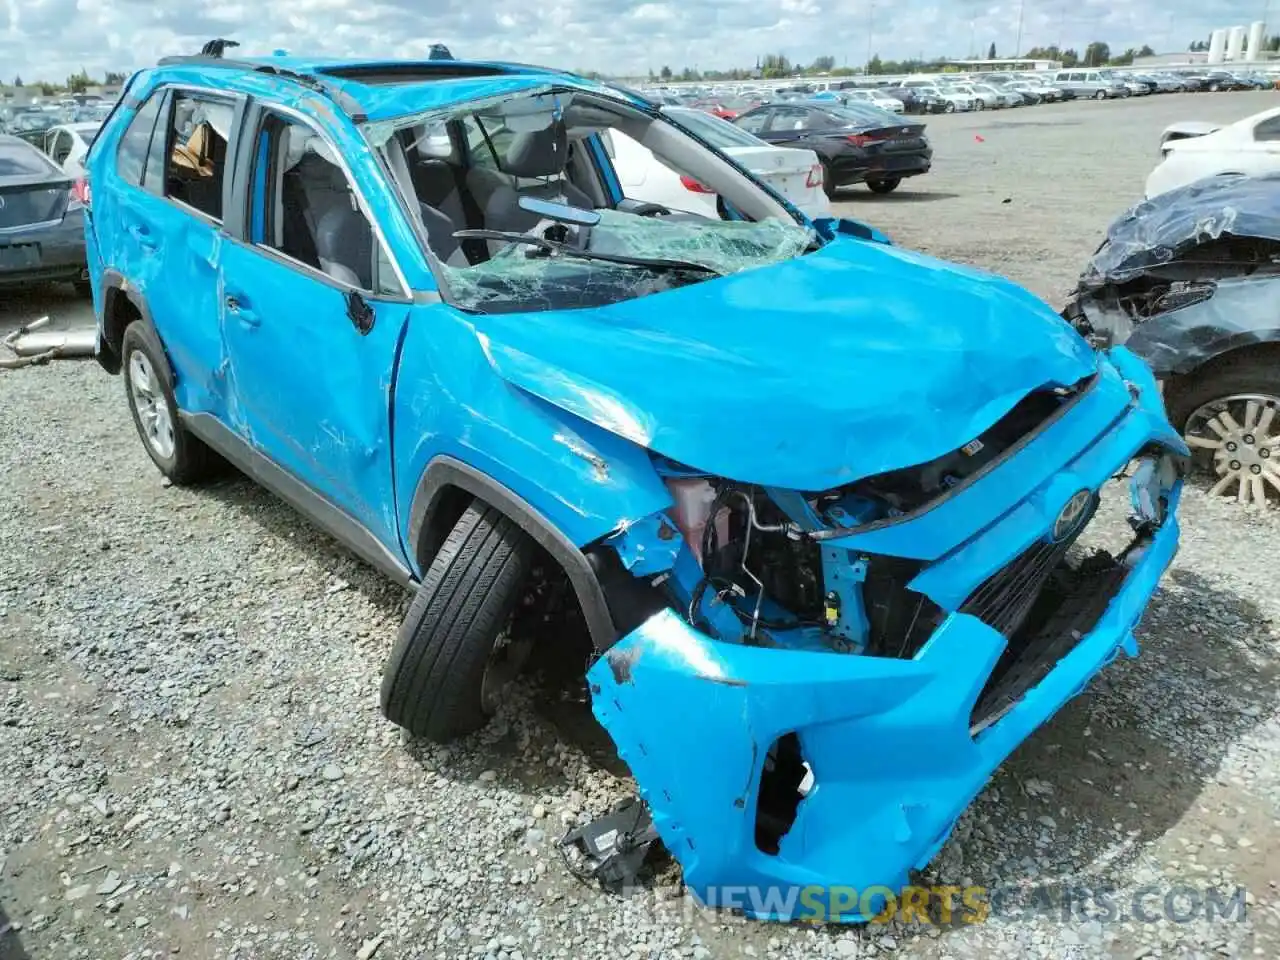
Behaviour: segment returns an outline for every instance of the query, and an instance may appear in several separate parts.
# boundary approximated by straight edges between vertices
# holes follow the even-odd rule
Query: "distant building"
[[[5,85],[0,85],[0,104],[11,106],[21,106],[31,104],[39,92],[39,88],[26,86],[16,87]]]
[[[1182,51],[1174,53],[1157,54],[1149,56],[1135,57],[1133,61],[1133,67],[1147,67],[1189,65],[1203,65],[1207,63],[1209,55],[1207,51]]]
[[[947,60],[948,66],[954,66],[966,72],[982,72],[1044,70],[1056,70],[1062,67],[1061,61],[1042,59],[1015,59]]]

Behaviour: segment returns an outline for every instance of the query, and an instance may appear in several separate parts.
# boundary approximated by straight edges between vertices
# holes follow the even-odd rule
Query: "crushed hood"
[[[1088,345],[1040,299],[1005,279],[880,243],[841,239],[803,257],[605,306],[520,314],[481,314],[470,317],[496,371],[512,385],[681,463],[738,481],[816,491],[936,458],[973,440],[1034,388],[1073,384],[1094,370],[1097,357]]]
[[[1113,283],[1122,283],[1150,269],[1183,257],[1190,249],[1223,236],[1250,237],[1280,241],[1280,175],[1261,177],[1222,175],[1200,180],[1135,204],[1109,226],[1107,236],[1085,268],[1079,286],[1087,290]]]

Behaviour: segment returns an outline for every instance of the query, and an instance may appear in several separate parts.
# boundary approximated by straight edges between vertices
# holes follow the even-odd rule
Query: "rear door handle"
[[[148,250],[155,250],[158,246],[157,240],[153,237],[149,227],[143,224],[134,224],[129,227],[129,232],[141,246]]]
[[[260,325],[260,319],[249,307],[245,299],[235,294],[226,294],[224,302],[227,313],[233,315],[245,326],[256,327]]]

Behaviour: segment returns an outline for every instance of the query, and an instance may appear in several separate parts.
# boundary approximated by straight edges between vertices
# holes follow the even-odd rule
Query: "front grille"
[[[1048,578],[1065,557],[1073,544],[1091,520],[1098,507],[1098,498],[1094,495],[1083,518],[1071,534],[1059,541],[1041,540],[1033,545],[977,588],[960,607],[960,612],[974,616],[1007,637],[1012,636],[1022,624]]]

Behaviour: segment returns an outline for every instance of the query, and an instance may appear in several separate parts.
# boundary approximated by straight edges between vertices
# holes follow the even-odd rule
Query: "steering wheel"
[[[640,216],[644,216],[671,215],[672,211],[661,204],[652,202],[644,202],[632,206],[628,212]]]

